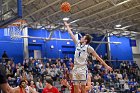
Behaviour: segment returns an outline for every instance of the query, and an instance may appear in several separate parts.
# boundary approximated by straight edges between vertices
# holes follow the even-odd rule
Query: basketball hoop
[[[16,40],[20,39],[22,35],[22,31],[25,25],[26,25],[26,21],[24,20],[20,20],[22,19],[18,20],[10,25],[8,26],[10,37],[12,40]]]

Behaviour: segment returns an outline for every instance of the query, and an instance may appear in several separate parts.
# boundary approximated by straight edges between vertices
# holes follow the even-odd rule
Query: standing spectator
[[[51,78],[47,78],[46,81],[46,86],[43,90],[42,93],[60,93],[58,89],[57,88],[53,86],[53,80]]]
[[[2,57],[3,61],[7,63],[8,61],[8,56],[5,50],[2,55]]]
[[[7,59],[8,58],[8,54],[7,56],[6,51],[4,51],[2,55],[2,58]]]

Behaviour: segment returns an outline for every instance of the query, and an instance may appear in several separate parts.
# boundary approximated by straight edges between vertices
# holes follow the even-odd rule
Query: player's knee
[[[78,82],[75,82],[72,84],[76,86],[79,85],[79,82],[77,81]]]
[[[81,81],[81,85],[86,85],[87,81]]]

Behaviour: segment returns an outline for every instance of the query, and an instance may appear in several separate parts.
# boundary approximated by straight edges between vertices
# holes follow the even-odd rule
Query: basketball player
[[[53,86],[53,80],[51,78],[47,78],[46,81],[46,86],[43,90],[42,93],[60,93],[58,89],[57,88]]]
[[[6,77],[6,72],[3,65],[0,64],[0,88],[3,92],[4,93],[14,93],[14,89],[11,87],[10,86],[7,82]]]
[[[26,90],[25,89],[27,85],[26,86],[26,81],[25,80],[21,80],[19,86],[15,87],[14,89],[14,93],[26,93]]]
[[[69,24],[65,21],[64,23],[67,28],[68,32],[76,45],[75,55],[74,60],[74,67],[72,71],[72,78],[74,82],[74,93],[78,93],[79,89],[79,81],[81,84],[81,91],[82,93],[86,93],[86,91],[85,87],[86,89],[87,75],[88,70],[87,65],[87,58],[90,53],[93,54],[91,55],[97,58],[95,59],[98,59],[101,64],[107,69],[111,71],[112,71],[112,68],[105,63],[98,55],[95,51],[89,44],[92,38],[91,37],[89,34],[87,34],[80,39],[80,41],[77,41],[70,27],[69,28]]]

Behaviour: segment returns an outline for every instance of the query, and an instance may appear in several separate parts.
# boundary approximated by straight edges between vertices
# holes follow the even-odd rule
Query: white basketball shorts
[[[87,66],[83,65],[85,66],[74,65],[74,67],[72,71],[72,74],[73,82],[81,82],[82,83],[83,82],[85,84],[87,80],[88,71]]]

